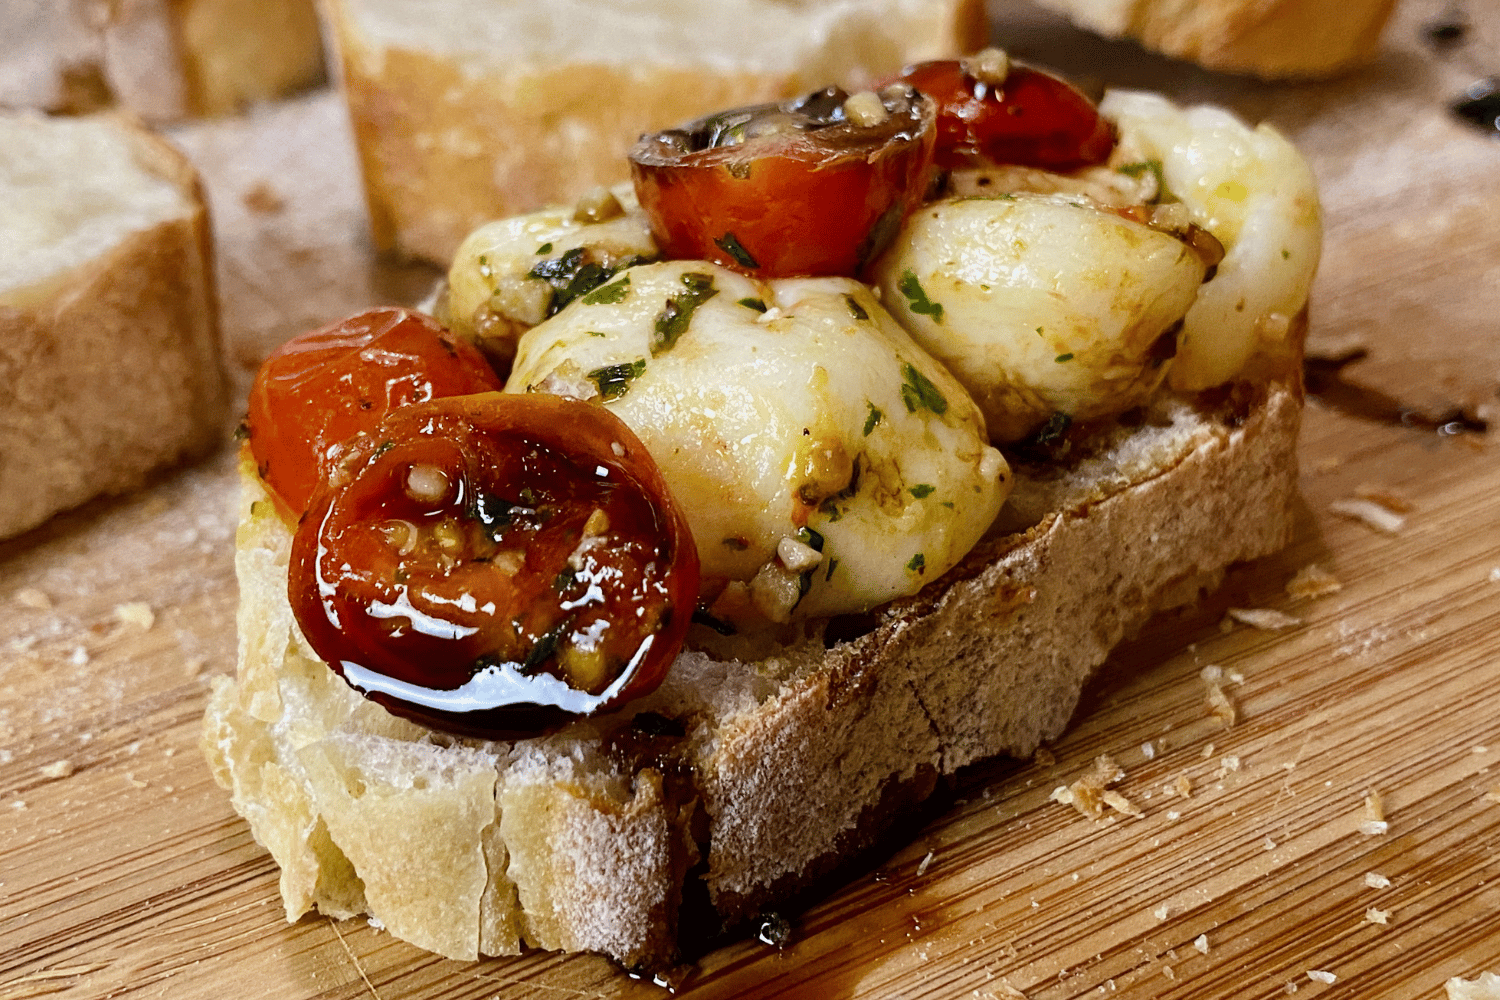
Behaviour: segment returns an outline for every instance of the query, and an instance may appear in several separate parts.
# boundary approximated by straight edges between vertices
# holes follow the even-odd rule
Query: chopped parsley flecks
[[[825,581],[830,581],[835,570],[839,564],[839,560],[835,558],[830,558],[828,561],[827,570],[825,576]]]
[[[819,512],[825,516],[830,523],[836,522],[842,518],[843,512],[838,506],[835,498],[828,498],[818,508]]]
[[[906,569],[920,574],[925,572],[925,558],[923,553],[916,553],[906,565]]]
[[[1058,355],[1055,359],[1055,362],[1060,363],[1068,362],[1074,359],[1075,355],[1070,352]]]
[[[931,316],[935,322],[941,323],[943,318],[943,306],[939,303],[931,302],[913,270],[908,269],[903,272],[897,286],[899,291],[908,299],[909,307],[913,313]]]
[[[589,336],[601,338],[605,338],[609,335],[606,332],[590,330],[592,331],[586,331]]]
[[[529,674],[538,669],[554,656],[565,632],[572,628],[573,618],[568,617],[559,622],[540,637],[530,651],[521,665],[518,672],[522,674]]]
[[[810,528],[803,527],[794,535],[797,541],[819,552],[823,551],[825,541],[822,534]]]
[[[681,281],[687,290],[681,294],[669,299],[661,313],[656,317],[651,346],[652,355],[656,356],[674,347],[677,341],[688,328],[693,315],[700,306],[718,293],[711,275],[689,271],[681,276]]]
[[[750,297],[739,299],[737,304],[764,314],[767,310],[767,306],[761,299]]]
[[[642,375],[646,368],[646,360],[642,358],[631,362],[602,367],[588,373],[587,377],[596,384],[604,401],[610,401],[621,397],[628,391],[631,382]]]
[[[553,588],[554,592],[560,595],[565,594],[577,581],[577,572],[570,568],[566,568],[557,574],[553,582]]]
[[[586,305],[607,304],[617,304],[624,300],[630,291],[630,277],[627,273],[618,280],[611,283],[599,286],[582,297],[581,301]]]
[[[1284,260],[1290,259],[1291,253],[1289,249],[1283,248],[1281,251],[1281,255]]]
[[[924,375],[907,361],[902,367],[903,383],[901,390],[902,398],[909,412],[915,412],[919,407],[925,408],[938,415],[945,414],[949,403],[939,389]]]
[[[725,252],[740,266],[749,269],[754,269],[760,266],[754,257],[740,242],[733,232],[726,232],[724,236],[714,240],[715,245]]]
[[[548,242],[540,246],[535,253],[538,255],[544,255],[552,252],[554,243]],[[481,263],[484,263],[484,258],[481,257]]]
[[[935,491],[936,487],[930,484],[923,483],[909,489],[910,494],[917,499],[924,499],[929,496]]]
[[[1117,171],[1133,178],[1138,178],[1149,171],[1155,177],[1157,184],[1157,194],[1153,201],[1161,201],[1167,196],[1168,190],[1164,179],[1162,162],[1158,159],[1151,159],[1124,164],[1116,168]]]
[[[616,269],[607,267],[588,259],[587,248],[577,247],[566,252],[560,257],[547,259],[536,264],[528,273],[528,277],[545,281],[553,290],[553,296],[548,308],[548,317],[554,315],[575,299],[593,291],[614,276]]]
[[[868,312],[864,309],[853,295],[846,295],[845,299],[852,315],[856,321],[865,321],[869,319]]]
[[[883,418],[883,412],[872,403],[867,401],[868,412],[863,428],[863,436],[868,437]]]

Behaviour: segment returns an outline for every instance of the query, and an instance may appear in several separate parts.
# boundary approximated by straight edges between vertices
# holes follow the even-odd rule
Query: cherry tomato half
[[[941,168],[1013,164],[1063,172],[1106,161],[1115,144],[1114,130],[1085,95],[1061,79],[1030,67],[1006,64],[1004,56],[995,51],[1003,69],[993,74],[985,73],[985,52],[971,60],[946,60],[923,63],[908,68],[900,79],[933,98],[938,105],[936,162]]]
[[[250,447],[262,478],[294,517],[303,513],[317,485],[356,433],[370,430],[392,409],[438,397],[498,390],[503,384],[476,348],[452,336],[429,317],[405,308],[371,309],[324,328],[295,337],[272,353],[260,367],[250,393],[248,422]]]
[[[344,482],[323,485],[297,530],[291,552],[289,591],[295,615],[312,648],[355,688],[395,713],[438,728],[496,739],[534,735],[571,717],[605,711],[654,689],[681,647],[695,604],[699,581],[697,551],[689,529],[649,453],[625,424],[603,407],[560,396],[483,393],[396,408],[369,434],[355,439]]]
[[[764,278],[800,275],[854,275],[893,239],[906,215],[918,205],[926,191],[934,141],[932,103],[908,87],[899,85],[853,98],[833,87],[796,101],[743,108],[714,115],[675,129],[642,137],[631,152],[632,173],[639,202],[651,220],[653,235],[666,256],[681,259],[706,259]]]

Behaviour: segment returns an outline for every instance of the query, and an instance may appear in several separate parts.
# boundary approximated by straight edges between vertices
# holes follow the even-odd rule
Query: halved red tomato
[[[968,59],[932,61],[907,68],[901,78],[937,102],[937,129],[936,164],[945,168],[1014,164],[1062,172],[1104,162],[1115,145],[1114,128],[1100,116],[1090,99],[1067,82],[1035,68],[1012,64],[999,50],[988,50]]]
[[[416,404],[393,410],[370,434],[359,436],[343,465],[348,479],[319,489],[292,542],[289,591],[295,616],[313,649],[360,692],[398,714],[438,728],[496,739],[532,735],[573,716],[605,711],[655,689],[682,645],[695,604],[699,581],[697,552],[688,525],[646,449],[622,421],[600,406],[562,396],[485,393]]]
[[[404,308],[376,308],[290,340],[271,354],[260,367],[250,393],[248,423],[250,448],[262,477],[292,516],[301,515],[318,483],[341,455],[346,442],[359,432],[371,430],[392,409],[439,397],[499,390],[504,384],[476,348],[452,336],[430,317]]]
[[[632,173],[639,202],[651,220],[653,235],[667,258],[709,260],[764,278],[806,275],[854,275],[883,250],[927,191],[934,139],[932,102],[900,83],[875,94],[867,92],[853,97],[832,87],[796,101],[748,107],[713,115],[678,128],[642,137],[631,152]]]

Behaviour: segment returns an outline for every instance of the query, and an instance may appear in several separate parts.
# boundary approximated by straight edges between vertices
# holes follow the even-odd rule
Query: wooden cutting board
[[[974,770],[909,842],[793,920],[794,941],[781,952],[750,941],[713,951],[680,986],[687,997],[903,998],[1270,997],[1292,993],[1369,998],[1439,997],[1446,979],[1500,969],[1500,466],[1493,432],[1401,425],[1384,417],[1500,419],[1500,140],[1458,122],[1445,105],[1475,78],[1500,71],[1500,8],[1474,0],[1467,40],[1442,51],[1424,39],[1423,25],[1449,8],[1445,0],[1407,0],[1374,66],[1329,84],[1270,85],[1217,76],[1084,36],[1025,7],[995,10],[996,39],[1083,78],[1214,101],[1281,126],[1307,151],[1323,184],[1329,241],[1314,299],[1312,353],[1364,360],[1315,366],[1328,391],[1309,405],[1302,445],[1302,502],[1294,544],[1280,556],[1235,570],[1222,592],[1193,611],[1157,622],[1102,669],[1068,733],[1035,761]],[[470,964],[434,958],[359,922],[283,922],[274,867],[209,777],[196,745],[208,678],[233,670],[232,459],[228,450],[203,465],[163,477],[137,497],[94,504],[0,547],[0,997],[347,998],[623,998],[661,995],[598,958],[544,954]],[[368,252],[347,127],[336,95],[322,93],[174,134],[205,172],[214,201],[229,346],[241,395],[256,360],[286,336],[369,303],[417,298],[433,275],[376,264]],[[1116,788],[1145,813],[1093,821],[1050,797],[1105,752],[1127,772]],[[1392,532],[1335,513],[1335,504],[1364,495],[1402,519]],[[1317,598],[1289,595],[1287,581],[1309,564],[1325,568],[1343,589]],[[1239,716],[1232,727],[1209,711],[1204,673],[1219,677]],[[1296,620],[1274,630],[1236,622],[1229,608],[1273,609]],[[1369,792],[1382,796],[1387,832],[1361,833]]]

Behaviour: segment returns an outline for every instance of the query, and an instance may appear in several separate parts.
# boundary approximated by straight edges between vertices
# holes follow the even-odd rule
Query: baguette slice
[[[1162,392],[1139,424],[1100,431],[1059,463],[1015,467],[1019,483],[998,527],[954,570],[918,594],[863,616],[834,619],[820,633],[758,659],[685,651],[657,692],[609,717],[580,721],[548,737],[505,743],[457,739],[396,719],[352,691],[307,648],[285,598],[290,532],[246,461],[236,561],[241,589],[239,679],[218,678],[205,720],[204,747],[217,779],[278,863],[288,920],[315,909],[340,918],[367,912],[396,936],[454,958],[516,953],[524,946],[605,953],[627,966],[658,967],[672,960],[681,900],[706,898],[725,925],[752,917],[871,843],[901,807],[924,799],[942,775],[1001,752],[1024,756],[1063,730],[1086,679],[1115,645],[1159,610],[1192,601],[1232,563],[1274,552],[1289,538],[1301,393],[1300,376],[1290,369],[1269,383],[1243,385],[1215,406]]]
[[[988,36],[982,0],[723,0],[709,4],[682,0],[551,0],[547,4],[506,0],[325,0],[361,160],[376,246],[446,266],[465,235],[486,221],[572,200],[595,186],[625,180],[628,148],[641,133],[727,107],[787,97],[835,81],[858,87],[907,63],[977,49]]]
[[[153,123],[234,112],[251,102],[273,98],[316,83],[323,78],[322,44],[313,0],[32,0],[9,0],[0,10],[0,104],[72,112],[97,108],[115,101]]]
[[[209,222],[197,175],[180,153],[126,116],[111,114],[64,120],[20,112],[0,114],[0,538],[14,535],[99,494],[135,489],[150,471],[208,450],[223,438],[228,397],[220,358]]]
[[[1063,14],[1080,26],[1113,37],[1130,37],[1150,49],[1214,69],[1248,74],[1268,79],[1330,77],[1371,59],[1377,50],[1381,32],[1395,5],[1395,0],[1214,0],[1190,4],[1174,0],[1035,0],[1039,5]]]

